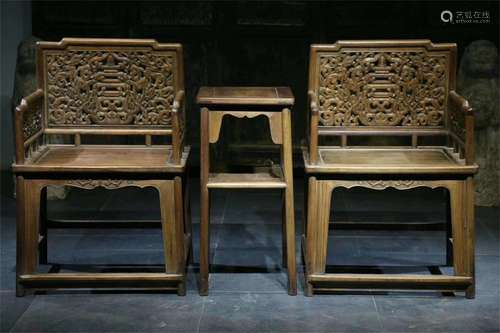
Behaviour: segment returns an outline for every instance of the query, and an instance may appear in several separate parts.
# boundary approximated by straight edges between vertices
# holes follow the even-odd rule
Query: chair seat
[[[477,165],[465,165],[464,161],[459,159],[445,147],[427,148],[344,148],[320,147],[318,163],[314,165],[309,164],[305,154],[304,159],[307,173],[322,173],[385,174],[440,174],[444,173],[461,174],[468,174],[477,172]]]
[[[109,146],[101,147],[94,145],[80,146],[48,145],[39,157],[30,162],[21,165],[13,164],[14,172],[119,172],[162,173],[167,172],[172,173],[183,172],[189,152],[189,147],[185,148],[180,164],[172,164],[169,162],[172,151],[171,146],[154,146],[150,147],[140,146]]]

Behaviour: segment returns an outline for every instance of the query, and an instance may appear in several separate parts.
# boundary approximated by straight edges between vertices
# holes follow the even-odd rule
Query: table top
[[[198,104],[203,105],[272,105],[276,106],[280,105],[285,106],[292,106],[294,103],[294,97],[290,87],[201,87],[197,95],[196,100]]]

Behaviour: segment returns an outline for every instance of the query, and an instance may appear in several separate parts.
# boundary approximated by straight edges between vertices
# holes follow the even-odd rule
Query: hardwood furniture
[[[13,166],[17,181],[17,295],[22,296],[27,291],[54,288],[141,288],[177,290],[179,295],[185,295],[185,279],[186,259],[190,251],[191,237],[190,221],[185,218],[185,169],[190,147],[184,146],[184,87],[182,46],[178,44],[162,44],[146,39],[95,39],[65,38],[59,42],[38,42],[37,59],[38,90],[22,100],[15,112],[15,131],[16,161]],[[46,226],[39,224],[45,220],[45,190],[49,185],[61,185],[86,189],[102,188],[115,189],[131,186],[141,188],[154,187],[159,194],[165,266],[157,273],[37,273],[38,246],[46,237]],[[85,142],[88,136],[125,137],[135,136],[144,138],[141,144],[89,144]],[[74,139],[71,144],[52,144],[50,138],[56,134]]]
[[[297,292],[296,278],[295,237],[293,191],[291,124],[290,109],[294,103],[294,98],[290,89],[286,87],[201,87],[197,96],[197,102],[201,107],[201,141],[200,146],[201,180],[201,210],[200,243],[200,295],[208,295],[209,259],[210,189],[241,189],[245,188],[264,189],[280,189],[284,190],[283,205],[283,256],[288,272],[288,293],[295,296]],[[222,123],[224,116],[231,116],[239,118],[253,118],[259,116],[264,116],[269,120],[270,133],[273,143],[281,146],[281,167],[265,173],[240,174],[236,173],[210,173],[210,144],[214,144],[218,141]]]
[[[456,78],[456,44],[434,44],[427,40],[371,41],[339,41],[332,45],[312,45],[310,51],[309,84],[310,129],[308,147],[304,149],[303,155],[308,182],[308,194],[305,205],[307,210],[302,244],[306,265],[306,295],[311,296],[314,291],[329,291],[351,289],[433,289],[445,291],[465,291],[467,298],[474,298],[474,190],[472,178],[478,167],[474,162],[473,128],[474,116],[468,102],[454,91]],[[349,188],[360,187],[381,190],[391,187],[400,190],[423,187],[448,189],[449,194],[452,231],[454,275],[325,274],[330,208],[333,190],[339,187]],[[356,137],[396,136],[409,139],[409,143],[398,146],[350,146],[349,138]],[[321,145],[320,139],[326,137],[338,140],[335,145]]]

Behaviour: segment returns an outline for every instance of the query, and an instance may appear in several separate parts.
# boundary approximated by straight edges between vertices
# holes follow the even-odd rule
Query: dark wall
[[[192,102],[200,85],[291,85],[296,98],[296,106],[293,113],[294,141],[296,149],[305,132],[308,48],[311,43],[332,43],[340,39],[375,39],[428,38],[435,42],[458,42],[460,55],[469,42],[479,39],[488,39],[498,46],[499,40],[498,1],[484,2],[446,2],[440,3],[428,1],[380,2],[317,2],[293,1],[255,2],[251,1],[225,2],[169,2],[165,1],[145,2],[61,2],[33,1],[33,34],[47,40],[58,40],[64,37],[117,37],[154,38],[161,42],[182,42],[185,50],[185,69],[189,122],[189,141],[196,147],[199,139],[199,121],[198,110]],[[446,9],[454,11],[489,11],[490,24],[444,24],[440,18],[441,11]],[[255,133],[263,134],[264,125],[257,120],[245,127],[238,121],[231,121],[229,126],[224,126],[224,139],[231,142],[251,142]],[[245,138],[241,141],[235,137],[240,135]]]

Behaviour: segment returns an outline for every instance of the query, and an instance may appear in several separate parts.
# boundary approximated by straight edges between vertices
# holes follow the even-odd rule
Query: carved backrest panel
[[[447,96],[455,76],[450,67],[454,65],[455,48],[454,44],[433,44],[429,41],[359,42],[340,41],[333,45],[318,45],[312,47],[311,58],[310,88],[317,93],[319,108],[319,126],[362,126],[435,127],[442,127],[447,123],[446,114]]]
[[[174,44],[159,44],[151,40],[102,40],[64,39],[59,43],[39,43],[39,73],[46,94],[45,115],[45,123],[48,128],[101,127],[148,128],[169,127],[171,123],[171,109],[175,94],[182,86],[182,73],[179,64],[182,60],[180,45]]]

